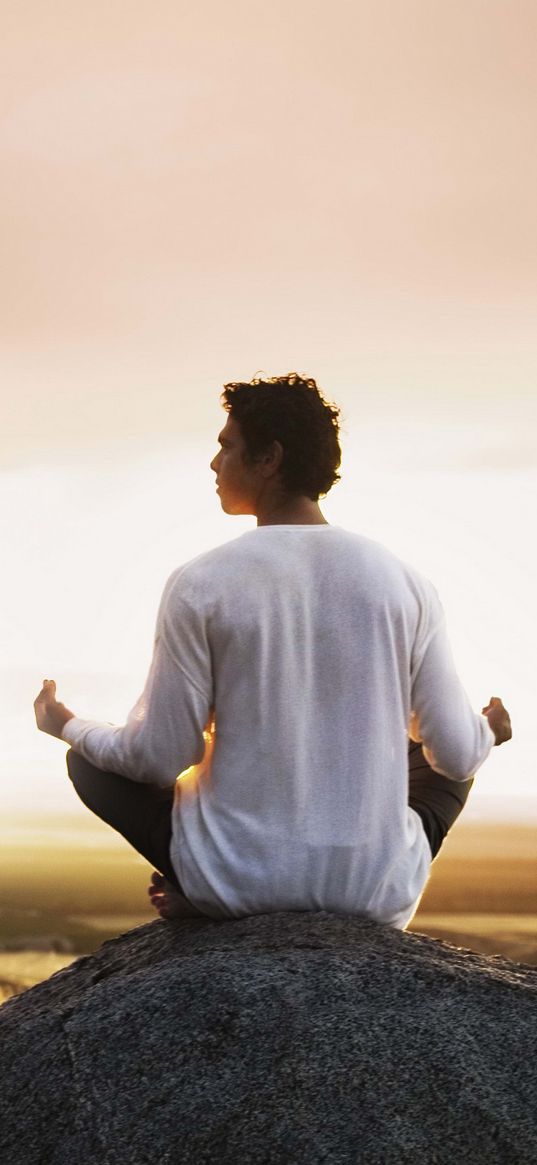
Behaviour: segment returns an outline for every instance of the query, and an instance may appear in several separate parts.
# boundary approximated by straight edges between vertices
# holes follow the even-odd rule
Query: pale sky
[[[474,811],[535,812],[536,505],[537,107],[537,5],[531,0],[356,0],[146,4],[109,1],[85,7],[66,2],[6,4],[3,13],[0,79],[1,251],[1,520],[5,558],[1,584],[3,719],[0,762],[5,806],[71,810],[63,769],[65,747],[35,732],[31,704],[43,676],[55,675],[64,701],[80,714],[121,722],[143,686],[158,600],[167,575],[180,562],[252,525],[220,515],[208,467],[221,421],[217,397],[224,381],[296,370],[312,375],[343,410],[344,479],[325,503],[328,519],[381,540],[432,577],[445,604],[460,675],[476,707],[498,693],[511,709],[516,733],[511,745],[494,751],[473,794]]]

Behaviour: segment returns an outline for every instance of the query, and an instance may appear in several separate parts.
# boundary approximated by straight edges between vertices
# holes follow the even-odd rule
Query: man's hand
[[[511,739],[512,735],[512,730],[510,717],[500,698],[494,696],[490,698],[488,705],[482,709],[482,714],[486,716],[490,727],[496,737],[495,744],[499,745]]]
[[[41,691],[34,702],[34,709],[38,729],[48,734],[61,739],[62,730],[66,722],[74,717],[74,713],[69,710],[61,703],[56,700],[56,681],[44,679]]]

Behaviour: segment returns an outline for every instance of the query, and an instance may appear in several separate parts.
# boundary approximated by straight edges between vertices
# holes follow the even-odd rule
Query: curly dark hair
[[[338,420],[340,411],[337,407],[326,402],[314,379],[301,377],[296,371],[283,376],[264,379],[255,378],[250,382],[233,382],[225,385],[221,400],[223,407],[240,426],[249,461],[256,461],[275,440],[283,446],[283,456],[280,471],[284,488],[288,493],[305,496],[315,501],[327,493],[340,476],[337,471],[341,461]]]

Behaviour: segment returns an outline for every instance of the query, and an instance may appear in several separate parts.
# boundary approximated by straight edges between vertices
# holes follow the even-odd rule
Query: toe
[[[166,880],[158,871],[154,871],[151,877],[151,881],[147,891],[149,896],[153,899],[157,895],[162,894],[166,888]]]

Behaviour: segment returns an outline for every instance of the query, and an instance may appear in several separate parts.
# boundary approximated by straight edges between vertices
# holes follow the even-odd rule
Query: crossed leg
[[[71,749],[67,754],[67,769],[74,788],[85,805],[102,820],[116,830],[155,868],[148,891],[152,904],[163,918],[203,917],[202,913],[184,895],[170,860],[171,816],[175,792],[175,783],[167,788],[133,781],[117,774],[101,771]],[[458,782],[447,779],[434,771],[425,759],[420,745],[409,742],[409,804],[420,816],[434,859],[445,837],[466,803],[473,781]]]
[[[437,855],[446,836],[464,807],[473,784],[473,777],[463,782],[451,780],[435,772],[424,757],[421,745],[410,741],[409,746],[409,805],[419,814],[430,845],[433,858]]]
[[[171,815],[175,792],[175,783],[167,788],[133,781],[117,774],[100,770],[71,749],[66,755],[68,774],[79,797],[90,810],[124,837],[155,869],[148,891],[152,904],[162,917],[198,917],[202,914],[188,900],[183,893],[172,865],[169,852],[171,839]]]

